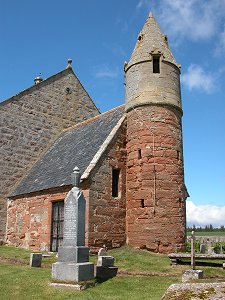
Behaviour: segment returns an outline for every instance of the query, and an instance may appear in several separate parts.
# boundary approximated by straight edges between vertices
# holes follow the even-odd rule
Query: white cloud
[[[203,39],[207,39],[212,37],[220,32],[220,25],[223,21],[225,17],[224,11],[225,9],[225,0],[182,0],[160,0],[162,1],[139,0],[139,1],[135,9],[139,10],[142,8],[148,9],[153,9],[160,22],[162,26],[172,38],[177,40],[179,38],[184,39],[196,40]]]
[[[218,55],[220,55],[224,53],[225,51],[225,26],[224,24],[224,28],[223,32],[220,33],[219,37],[219,41],[215,50],[215,53]]]
[[[198,226],[203,226],[211,224],[215,227],[220,227],[221,225],[225,225],[225,206],[221,207],[213,205],[196,205],[191,201],[187,201],[186,204],[187,222],[189,226],[195,225]]]
[[[201,66],[197,65],[191,64],[188,68],[187,72],[182,75],[181,78],[181,82],[185,85],[186,85],[189,90],[198,89],[208,93],[212,92],[214,89],[214,76],[210,73],[206,73]]]
[[[101,65],[103,66],[98,66],[95,71],[94,74],[96,78],[117,78],[119,75],[119,71],[118,67],[114,68],[111,68],[106,65]]]
[[[136,6],[137,11],[138,10],[144,7],[147,7],[147,9],[150,9],[150,6],[151,4],[149,0],[139,0],[137,5]]]

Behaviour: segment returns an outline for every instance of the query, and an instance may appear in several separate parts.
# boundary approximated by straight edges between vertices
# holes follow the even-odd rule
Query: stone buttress
[[[138,37],[136,45],[129,62],[125,63],[126,101],[125,110],[127,114],[127,203],[126,220],[127,242],[131,246],[143,248],[157,252],[166,252],[183,250],[185,239],[185,207],[186,191],[184,183],[184,176],[182,142],[182,129],[181,120],[182,114],[180,90],[180,67],[176,62],[169,48],[167,38],[162,33],[151,13]]]

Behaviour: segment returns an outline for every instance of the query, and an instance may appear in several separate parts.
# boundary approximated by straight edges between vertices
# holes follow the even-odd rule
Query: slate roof
[[[10,197],[47,189],[71,184],[71,174],[74,167],[78,166],[82,175],[95,155],[118,122],[122,117],[124,113],[124,106],[121,106],[95,117],[79,124],[61,133],[61,134],[41,159],[36,163],[28,174],[20,183]]]

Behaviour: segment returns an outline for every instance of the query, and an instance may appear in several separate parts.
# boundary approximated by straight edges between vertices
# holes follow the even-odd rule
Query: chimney
[[[72,59],[68,59],[68,64],[66,68],[66,69],[71,68],[72,68]]]
[[[43,81],[43,79],[40,75],[38,76],[34,79],[34,83],[35,85]]]

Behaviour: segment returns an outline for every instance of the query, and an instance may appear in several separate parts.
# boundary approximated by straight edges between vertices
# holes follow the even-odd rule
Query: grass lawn
[[[182,272],[191,267],[188,265],[179,265],[171,268],[169,260],[166,255],[150,253],[145,251],[137,250],[125,247],[108,251],[108,254],[114,256],[116,260],[116,264],[119,268],[120,274],[116,277],[105,282],[99,283],[94,287],[81,292],[65,289],[58,289],[47,286],[51,279],[51,263],[55,261],[55,256],[43,258],[43,268],[29,268],[29,251],[13,247],[0,246],[0,299],[8,300],[9,299],[21,300],[36,299],[45,300],[58,299],[62,300],[66,299],[97,300],[105,299],[126,300],[138,299],[159,300],[162,296],[167,288],[170,284],[180,282]],[[208,276],[224,276],[224,270],[221,268],[205,267],[201,267]],[[91,261],[96,262],[97,257],[92,255]],[[127,273],[133,276],[127,276],[126,273]]]
[[[225,236],[225,232],[221,231],[213,231],[205,232],[195,231],[195,236]],[[191,236],[191,232],[187,232],[187,236]]]

